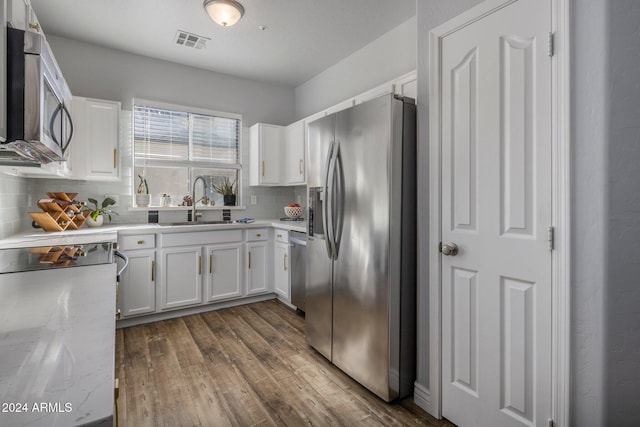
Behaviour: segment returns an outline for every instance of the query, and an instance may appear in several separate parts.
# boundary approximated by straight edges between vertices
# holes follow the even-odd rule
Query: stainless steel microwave
[[[26,161],[44,164],[54,161],[67,161],[69,144],[73,135],[73,123],[69,109],[72,96],[68,87],[44,37],[38,33],[11,28],[7,28],[7,137],[1,148],[5,157],[10,153],[14,153]]]

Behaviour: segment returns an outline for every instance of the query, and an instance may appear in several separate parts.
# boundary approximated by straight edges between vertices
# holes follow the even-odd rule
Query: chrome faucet
[[[209,204],[209,200],[206,194],[207,184],[204,176],[199,176],[195,178],[193,183],[192,194],[192,221],[196,223],[198,219],[198,215],[203,215],[197,213],[197,207],[196,209],[197,202],[201,201],[205,204]],[[203,188],[204,194],[201,198],[196,200],[195,194],[196,184],[198,180],[202,180],[203,184]]]

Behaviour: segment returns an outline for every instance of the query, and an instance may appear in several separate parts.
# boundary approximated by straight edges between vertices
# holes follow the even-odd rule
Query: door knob
[[[450,256],[454,256],[458,254],[458,246],[454,243],[448,243],[446,244],[441,244],[440,251],[443,255]]]

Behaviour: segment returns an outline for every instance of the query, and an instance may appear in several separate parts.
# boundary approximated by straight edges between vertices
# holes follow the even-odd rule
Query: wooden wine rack
[[[55,231],[76,230],[83,225],[90,213],[88,210],[83,211],[75,205],[68,204],[64,209],[56,202],[44,203],[39,202],[38,205],[44,212],[28,212],[29,216],[45,231]],[[69,202],[74,201],[77,193],[51,192],[47,193],[47,196],[52,199],[57,199]],[[64,212],[69,209],[75,213],[71,217]]]

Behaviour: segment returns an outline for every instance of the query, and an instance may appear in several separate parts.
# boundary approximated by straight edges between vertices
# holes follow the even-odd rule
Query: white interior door
[[[441,103],[442,243],[456,243],[459,253],[442,256],[442,415],[461,426],[546,426],[551,414],[551,253],[547,246],[547,231],[551,223],[551,60],[548,54],[548,35],[551,29],[551,0],[519,0],[505,5],[442,38],[441,51]]]

